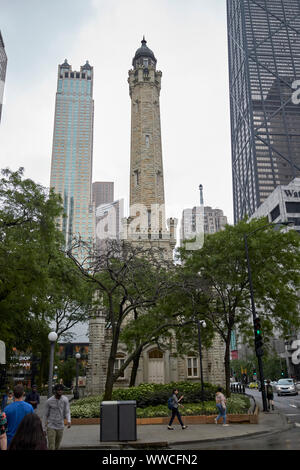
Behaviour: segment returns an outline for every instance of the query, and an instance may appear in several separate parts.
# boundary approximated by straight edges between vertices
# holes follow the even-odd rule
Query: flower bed
[[[100,418],[100,405],[103,398],[102,396],[92,396],[71,402],[71,412],[72,418],[79,418],[83,419],[88,418]],[[133,393],[129,399],[127,394],[117,394],[115,390],[112,400],[133,400],[137,401],[137,418],[153,418],[166,417],[170,416],[170,411],[167,406],[167,398],[165,399],[164,404],[145,406],[144,395],[142,400],[143,405],[139,406],[138,396]],[[216,414],[216,409],[215,400],[204,401],[202,405],[200,400],[196,403],[184,403],[184,407],[180,407],[180,411],[183,416],[208,416]],[[227,402],[227,414],[247,414],[250,407],[250,402],[249,398],[243,395],[232,395]],[[170,390],[170,385],[167,389]]]

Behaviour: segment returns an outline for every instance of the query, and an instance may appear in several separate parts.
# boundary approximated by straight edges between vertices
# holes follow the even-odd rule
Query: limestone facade
[[[130,217],[124,220],[123,227],[123,237],[133,243],[141,243],[145,246],[151,245],[164,248],[166,258],[172,261],[176,240],[176,219],[169,219],[167,228],[165,209],[164,180],[162,154],[160,113],[159,99],[162,73],[156,70],[156,60],[154,54],[146,45],[146,41],[143,39],[141,48],[137,50],[133,62],[133,67],[129,72],[129,92],[131,99],[131,149],[130,172]],[[151,345],[144,350],[140,360],[136,383],[166,383],[185,380],[200,381],[199,357],[178,357],[175,350],[164,351],[158,350],[156,345]],[[90,321],[90,354],[87,381],[88,392],[94,394],[102,393],[104,389],[110,342],[110,330],[105,328],[105,316],[102,312],[96,317]],[[216,338],[212,347],[208,350],[203,350],[203,369],[204,381],[216,384],[224,385],[225,381],[224,365],[224,347],[220,338]],[[128,386],[131,373],[131,366],[125,370],[124,376],[117,380],[116,387]],[[124,345],[120,344],[115,367],[119,368],[127,354]]]

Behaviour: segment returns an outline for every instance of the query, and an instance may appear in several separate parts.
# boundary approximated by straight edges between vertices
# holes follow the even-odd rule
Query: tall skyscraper
[[[100,205],[105,204],[112,203],[114,200],[114,183],[112,182],[93,182],[92,185],[92,199],[95,204],[96,210]]]
[[[5,48],[1,32],[0,30],[0,121],[1,123],[2,107],[3,101],[4,87],[6,74],[7,62],[7,54],[6,56]]]
[[[295,103],[292,98],[295,91],[295,81],[300,79],[300,4],[298,0],[227,0],[229,67],[233,189],[235,223],[246,215],[251,216],[278,185],[286,185],[300,174],[300,105]]]
[[[88,62],[80,68],[79,72],[73,71],[66,59],[63,64],[58,66],[58,75],[56,99],[50,186],[62,196],[65,213],[68,217],[60,219],[60,228],[65,236],[66,246],[70,244],[74,235],[80,235],[82,239],[87,240],[94,236],[94,225],[95,213],[92,201],[92,174],[94,106],[93,95],[93,69]]]
[[[168,230],[166,225],[164,187],[164,177],[162,155],[160,114],[160,96],[162,72],[156,70],[157,61],[153,53],[147,46],[147,41],[143,38],[142,45],[136,52],[132,62],[133,67],[129,72],[129,90],[131,101],[131,149],[130,172],[130,214],[128,230],[128,235],[131,240],[144,241],[150,240],[160,247],[164,247],[170,259],[176,242],[175,237],[176,220],[170,218]]]

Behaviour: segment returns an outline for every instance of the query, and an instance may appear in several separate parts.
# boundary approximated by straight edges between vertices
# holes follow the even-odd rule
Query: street
[[[291,424],[291,428],[288,430],[281,433],[277,433],[264,436],[248,437],[215,442],[194,444],[173,446],[172,449],[177,450],[181,449],[184,450],[190,449],[191,450],[300,450],[300,394],[296,396],[291,396],[277,397],[277,394],[274,394],[274,400],[275,408],[274,412],[280,412],[285,415]],[[260,407],[262,406],[261,393],[255,390],[246,389],[246,393],[250,394],[255,398],[256,402]]]

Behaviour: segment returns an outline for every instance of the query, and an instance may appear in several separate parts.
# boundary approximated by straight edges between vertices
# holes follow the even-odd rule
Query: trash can
[[[136,401],[118,401],[119,427],[119,441],[137,441],[136,413]]]
[[[114,441],[118,441],[119,428],[118,409],[118,401],[102,401],[100,407],[100,442]]]

